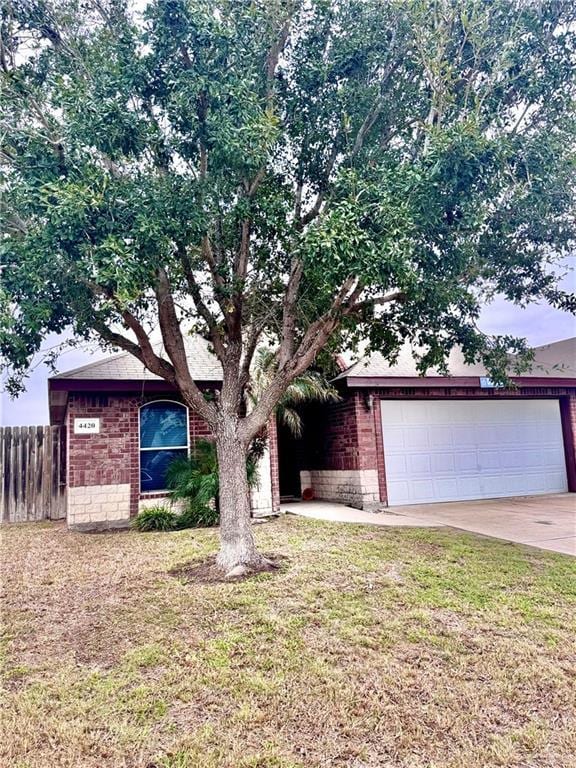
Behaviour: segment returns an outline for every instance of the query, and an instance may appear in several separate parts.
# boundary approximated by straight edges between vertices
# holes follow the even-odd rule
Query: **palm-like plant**
[[[303,436],[303,422],[298,410],[298,406],[312,401],[327,403],[340,401],[340,395],[321,373],[316,371],[307,371],[292,382],[278,402],[275,412],[278,422],[286,426],[295,437]],[[275,374],[275,355],[274,350],[267,348],[260,348],[256,353],[249,398],[253,404],[257,401],[261,393]]]
[[[166,478],[172,500],[183,500],[187,505],[181,516],[181,527],[206,526],[217,525],[219,516],[219,483],[218,462],[215,443],[206,440],[198,440],[190,456],[176,459],[168,466]],[[265,447],[265,441],[257,438],[252,442],[247,461],[248,485],[253,486],[258,482],[257,465]]]

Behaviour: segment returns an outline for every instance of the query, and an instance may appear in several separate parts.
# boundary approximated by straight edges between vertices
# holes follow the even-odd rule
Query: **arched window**
[[[179,403],[168,401],[155,401],[140,407],[140,491],[145,492],[158,492],[166,489],[166,471],[168,466],[174,458],[188,456],[189,441],[188,418],[187,408]]]

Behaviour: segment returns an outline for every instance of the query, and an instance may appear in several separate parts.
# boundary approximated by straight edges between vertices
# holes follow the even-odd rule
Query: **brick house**
[[[51,377],[48,382],[50,418],[51,424],[64,424],[66,433],[67,520],[70,527],[82,529],[125,526],[140,510],[166,500],[164,473],[170,458],[187,454],[197,440],[210,438],[210,430],[202,419],[183,405],[177,391],[162,379],[149,372],[130,353],[121,354]],[[271,422],[268,432],[268,447],[260,463],[258,487],[252,491],[252,509],[255,516],[269,515],[279,510],[275,424]],[[208,397],[220,386],[222,375],[220,364],[208,350],[208,344],[199,336],[188,340],[188,356],[193,377]]]
[[[314,496],[371,510],[388,505],[576,491],[576,338],[537,348],[531,370],[514,379],[514,389],[494,388],[483,367],[466,365],[456,350],[449,360],[449,377],[433,372],[419,377],[409,348],[404,348],[393,366],[376,353],[344,369],[335,381],[343,397],[340,402],[322,406],[311,404],[303,410],[305,429],[299,440],[271,420],[268,429],[268,448],[259,468],[259,485],[251,497],[254,516],[279,512],[281,497],[299,498],[303,489],[312,489]],[[123,526],[140,510],[165,498],[163,474],[172,456],[186,454],[198,439],[210,437],[206,424],[180,402],[177,392],[126,353],[55,376],[49,380],[50,423],[66,425],[68,524],[77,528]],[[201,337],[189,341],[191,375],[208,395],[221,385],[221,368]]]

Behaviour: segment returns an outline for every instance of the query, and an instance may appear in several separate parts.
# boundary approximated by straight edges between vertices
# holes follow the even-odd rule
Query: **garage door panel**
[[[559,404],[558,400],[474,401],[405,401],[401,403],[382,400],[381,405],[388,496],[389,504],[397,504],[497,497],[537,493],[561,492],[567,490],[567,484]]]
[[[527,449],[524,454],[525,456],[525,466],[529,469],[535,469],[544,468],[545,464],[543,460],[542,451],[538,449]]]
[[[400,426],[397,427],[393,426],[388,426],[387,431],[387,451],[393,451],[396,449],[405,449],[404,436],[404,429]]]
[[[498,429],[496,425],[492,424],[479,424],[476,428],[477,430],[476,435],[477,445],[480,447],[487,447],[492,446],[498,441]]]
[[[453,453],[439,452],[441,453],[435,453],[431,455],[431,470],[434,474],[438,475],[447,473],[452,474],[455,469],[455,457]]]
[[[412,495],[410,484],[406,481],[395,481],[393,480],[388,483],[387,481],[387,492],[390,498],[406,498]]]
[[[528,474],[523,476],[522,481],[527,483],[528,489],[531,492],[537,493],[541,493],[545,492],[546,488],[546,482],[545,477],[541,474]]]
[[[422,475],[429,476],[431,472],[431,458],[429,454],[418,453],[411,455],[408,459],[408,469],[411,475]]]
[[[507,485],[509,491],[512,495],[516,494],[520,495],[522,492],[527,493],[531,493],[533,489],[533,485],[529,482],[529,478],[521,474],[511,474],[506,477]]]
[[[482,489],[486,497],[496,497],[506,495],[507,491],[507,482],[506,478],[498,475],[487,474],[482,476]]]
[[[476,447],[477,443],[476,442],[475,432],[471,425],[456,425],[452,427],[453,446],[456,447],[456,445],[459,449]]]
[[[542,435],[542,431],[548,432],[548,425],[544,422],[540,422],[536,421],[536,422],[519,425],[513,430],[518,440],[524,443],[538,443]]]
[[[413,480],[410,486],[411,490],[414,495],[415,501],[419,502],[423,502],[427,501],[430,495],[431,489],[431,484],[429,480]]]
[[[404,445],[406,449],[413,450],[419,450],[423,448],[429,449],[429,439],[428,430],[423,430],[418,427],[413,427],[411,426],[406,428],[404,435]]]
[[[526,465],[526,452],[521,450],[506,450],[501,452],[502,466],[505,469],[517,469]]]
[[[487,449],[478,451],[478,464],[481,471],[485,471],[497,469],[500,467],[501,463],[500,454],[498,450],[493,449],[491,450]]]
[[[457,472],[462,473],[477,472],[478,468],[478,461],[476,452],[465,451],[456,454],[455,459],[455,468]]]
[[[564,453],[563,449],[560,448],[542,449],[543,465],[551,469],[556,468],[563,462],[564,458]]]
[[[449,497],[453,498],[458,496],[459,491],[457,479],[453,478],[439,478],[434,482],[433,487],[434,493],[429,494],[428,502],[434,501],[438,497],[444,498]]]
[[[566,477],[565,472],[558,471],[554,472],[547,473],[546,478],[547,482],[546,485],[546,492],[555,492],[556,490],[561,484],[566,482]]]
[[[396,454],[387,455],[387,466],[389,466],[389,473],[391,478],[396,477],[403,477],[408,475],[407,460],[407,456]]]
[[[451,427],[447,426],[429,426],[429,439],[430,443],[435,449],[453,447],[453,436]]]

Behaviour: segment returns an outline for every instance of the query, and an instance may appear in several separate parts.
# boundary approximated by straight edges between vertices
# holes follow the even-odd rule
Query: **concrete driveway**
[[[391,507],[378,513],[365,512],[340,504],[319,501],[285,504],[282,510],[314,518],[347,522],[394,526],[433,527],[448,526],[509,541],[576,556],[576,494],[555,494],[501,499],[468,501]]]

